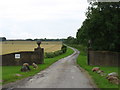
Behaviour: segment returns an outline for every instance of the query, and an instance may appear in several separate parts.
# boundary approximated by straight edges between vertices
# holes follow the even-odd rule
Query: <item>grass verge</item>
[[[119,88],[119,86],[114,84],[109,83],[105,76],[103,77],[96,73],[91,71],[92,68],[95,67],[100,67],[102,71],[103,70],[106,74],[113,72],[117,72],[118,74],[118,67],[110,67],[106,66],[108,67],[102,66],[91,66],[87,64],[87,59],[86,48],[80,45],[69,45],[79,50],[80,52],[80,54],[77,59],[77,64],[79,64],[79,66],[83,68],[87,71],[88,71],[89,75],[91,76],[98,87],[99,88]],[[120,66],[119,69],[120,71]]]
[[[21,67],[22,66],[3,66],[2,69],[2,76],[3,84],[2,82],[3,85],[9,83],[10,82],[14,82],[14,81],[22,79],[27,77],[32,76],[41,71],[42,70],[46,69],[48,67],[52,64],[60,59],[70,55],[74,52],[72,49],[68,48],[66,53],[63,54],[55,57],[53,58],[45,58],[44,60],[44,64],[41,64],[37,66],[40,68],[36,69],[33,69],[32,66],[30,66],[31,70],[32,71],[26,72],[22,72],[20,71]],[[16,76],[16,74],[20,74],[23,76]]]

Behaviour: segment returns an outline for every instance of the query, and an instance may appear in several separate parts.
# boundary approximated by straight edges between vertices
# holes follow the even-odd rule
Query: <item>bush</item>
[[[54,52],[55,56],[57,56],[63,54],[63,51],[61,50],[57,51]]]
[[[64,54],[67,50],[67,46],[63,45],[61,48],[61,49],[63,52]]]
[[[49,52],[45,53],[45,58],[52,58],[56,56],[60,55],[66,52],[67,50],[67,46],[64,45],[60,48],[62,49],[54,52]]]
[[[45,53],[45,57],[47,58],[51,58],[55,57],[55,56],[54,52],[47,52],[49,53]]]

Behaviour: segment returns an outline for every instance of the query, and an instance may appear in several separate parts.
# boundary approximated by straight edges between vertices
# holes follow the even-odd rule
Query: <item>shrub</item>
[[[45,53],[45,57],[47,58],[51,58],[55,57],[55,56],[54,52],[47,52],[49,53]]]
[[[62,49],[54,52],[49,52],[45,53],[45,58],[52,58],[56,56],[60,55],[66,52],[67,50],[67,46],[64,45],[60,48]]]
[[[63,51],[61,50],[56,51],[54,52],[55,56],[57,56],[63,54]]]
[[[61,48],[61,49],[63,52],[64,54],[67,50],[67,46],[63,45]]]

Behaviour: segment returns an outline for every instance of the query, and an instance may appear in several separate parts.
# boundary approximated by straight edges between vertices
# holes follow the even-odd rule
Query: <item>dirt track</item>
[[[76,51],[71,55],[58,61],[45,70],[42,71],[35,75],[35,76],[27,78],[23,80],[21,80],[15,83],[9,84],[2,87],[5,88],[10,88],[8,89],[13,88],[95,88],[94,84],[92,83],[90,78],[88,78],[86,74],[79,69],[81,68],[77,67],[76,63],[76,59],[79,54],[79,51],[75,49],[72,50]]]

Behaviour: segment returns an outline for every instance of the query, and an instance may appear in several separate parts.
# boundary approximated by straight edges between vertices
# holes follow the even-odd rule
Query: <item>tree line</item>
[[[43,38],[39,39],[30,39],[32,38],[24,39],[16,39],[12,40],[13,39],[10,40],[5,38],[7,37],[0,37],[0,41],[64,41],[66,39],[46,39],[48,38],[41,39]]]
[[[81,44],[85,46],[88,46],[89,43],[91,47],[94,50],[101,50],[116,51],[120,52],[120,2],[90,2],[90,6],[89,6],[87,11],[86,13],[86,17],[87,17],[80,28],[78,30],[76,34],[76,38],[70,37],[69,37],[64,41],[70,43],[72,43]]]

